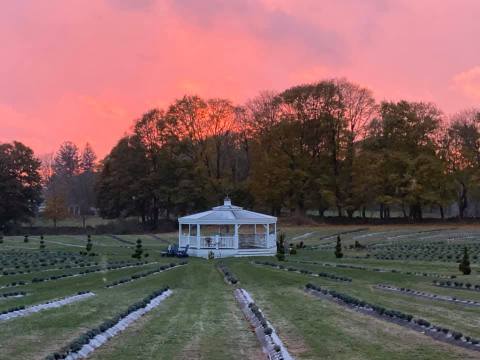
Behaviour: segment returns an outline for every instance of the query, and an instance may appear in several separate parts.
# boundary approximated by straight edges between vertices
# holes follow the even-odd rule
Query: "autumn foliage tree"
[[[152,109],[135,121],[133,133],[122,138],[102,162],[97,183],[97,204],[103,217],[139,216],[144,224],[156,227],[160,218],[167,219],[218,204],[227,193],[235,203],[269,212],[275,215],[290,214],[302,221],[312,214],[367,217],[368,209],[386,220],[393,216],[402,216],[413,221],[422,220],[426,211],[437,211],[442,218],[456,212],[452,205],[456,203],[461,218],[469,211],[469,202],[480,202],[480,141],[479,110],[459,114],[449,121],[435,105],[426,102],[396,101],[376,102],[370,90],[345,79],[329,79],[318,82],[294,86],[279,92],[263,92],[239,107],[222,98],[205,99],[194,95],[183,96],[164,109]]]
[[[67,218],[69,214],[65,199],[61,193],[51,193],[47,198],[45,208],[43,214],[44,218],[52,221],[54,228],[56,228],[59,221],[61,221]]]

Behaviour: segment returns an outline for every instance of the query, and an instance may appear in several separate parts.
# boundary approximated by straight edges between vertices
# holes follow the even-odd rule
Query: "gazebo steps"
[[[272,256],[276,254],[276,249],[268,249],[265,248],[261,249],[238,249],[237,253],[234,255],[237,257],[259,256]]]

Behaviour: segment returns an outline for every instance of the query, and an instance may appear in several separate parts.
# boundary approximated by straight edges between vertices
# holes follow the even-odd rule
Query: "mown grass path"
[[[302,291],[306,281],[304,275],[280,272],[273,269],[255,267],[246,261],[230,260],[229,266],[239,279],[244,287],[250,291],[259,305],[274,325],[291,354],[300,359],[396,359],[400,360],[421,359],[478,359],[478,353],[443,344],[408,329],[360,314],[327,301],[320,301]],[[315,281],[326,286],[336,286],[346,289],[351,285],[340,285],[328,280],[319,279]]]
[[[41,359],[102,322],[121,312],[153,291],[168,285],[175,292],[165,302],[95,352],[91,359],[209,359],[265,359],[255,337],[237,305],[233,293],[234,287],[226,284],[216,267],[217,261],[190,258],[187,266],[143,278],[109,289],[103,287],[108,283],[179,259],[161,258],[159,253],[166,248],[165,242],[147,234],[118,236],[133,243],[140,237],[149,261],[160,263],[141,267],[95,273],[88,275],[6,289],[2,291],[27,291],[28,297],[3,299],[0,304],[0,310],[20,305],[29,305],[64,296],[83,290],[94,291],[96,296],[81,302],[6,322],[0,326],[0,359]],[[322,266],[313,264],[283,263],[317,272],[322,271],[353,278],[352,283],[345,283],[252,265],[253,259],[229,259],[222,260],[239,281],[239,285],[250,293],[275,328],[290,353],[297,359],[391,359],[395,360],[426,359],[478,359],[478,353],[439,342],[409,329],[347,309],[334,303],[316,298],[303,291],[306,282],[337,290],[373,303],[405,312],[480,339],[480,314],[478,309],[383,291],[375,288],[375,284],[384,283],[450,296],[466,297],[467,291],[434,287],[432,278],[388,272],[384,273]],[[394,228],[384,227],[342,235],[342,242],[346,247],[344,259],[335,259],[332,250],[299,250],[297,255],[286,258],[292,260],[354,264],[362,266],[457,275],[457,281],[480,283],[479,262],[472,262],[472,276],[463,276],[458,271],[458,264],[451,262],[386,260],[354,258],[366,252],[347,248],[357,239],[365,244],[417,241],[418,233],[430,227]],[[116,260],[130,261],[134,249],[110,237],[94,235],[92,239],[93,249],[98,256],[86,259],[104,264]],[[355,227],[287,227],[287,237],[291,238],[308,232],[313,234],[299,239],[312,246],[325,244],[327,236]],[[47,236],[47,252],[59,250],[77,254],[79,249],[68,245],[85,245],[85,238],[77,236]],[[32,237],[29,243],[23,243],[23,237],[6,237],[1,252],[14,248],[33,254],[39,253],[37,238]],[[78,270],[48,270],[49,265],[40,272],[0,277],[0,285],[19,280],[29,280],[34,277],[73,272]],[[177,234],[162,234],[160,238],[175,242]],[[469,291],[467,297],[480,301],[480,293]],[[277,261],[271,258],[259,260]]]
[[[175,271],[184,272],[184,276],[178,276],[174,279],[169,279],[169,284],[175,292],[163,305],[143,318],[130,328],[98,350],[91,359],[252,359],[264,359],[262,353],[254,335],[250,330],[235,302],[232,289],[223,280],[220,273],[214,268],[213,264],[200,260],[194,260],[187,266]]]

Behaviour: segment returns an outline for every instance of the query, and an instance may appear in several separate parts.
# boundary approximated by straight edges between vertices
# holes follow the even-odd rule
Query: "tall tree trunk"
[[[441,204],[437,205],[439,206],[440,214],[441,215],[441,219],[444,220],[444,209],[442,205]]]
[[[336,124],[334,123],[333,122],[331,132],[331,149],[332,147],[331,156],[331,161],[333,173],[334,191],[336,203],[337,208],[339,217],[342,217],[341,200],[340,188],[338,183],[339,181],[339,168],[337,148],[337,135]],[[337,120],[331,119],[335,122]]]
[[[157,228],[158,226],[159,214],[158,201],[155,197],[153,200],[152,213],[152,224],[153,228]]]
[[[354,145],[353,128],[348,137],[347,151],[347,155],[345,160],[347,171],[347,183],[345,184],[347,191],[347,204],[349,205],[349,209],[347,211],[348,218],[353,219],[354,210],[350,209],[352,208],[354,203],[353,182],[353,177],[354,155]]]
[[[218,141],[217,140],[216,147],[216,153],[217,151],[216,158],[216,178],[219,179],[220,179],[221,175],[221,168],[220,170],[221,164],[221,143]]]
[[[390,210],[389,206],[385,206],[384,209],[384,219],[389,219],[390,217]]]
[[[460,218],[463,219],[464,217],[465,211],[468,206],[467,192],[467,188],[464,182],[460,182],[461,188],[458,201],[459,213]]]
[[[347,214],[349,219],[352,219],[353,218],[354,210],[349,208],[348,210],[347,208]]]

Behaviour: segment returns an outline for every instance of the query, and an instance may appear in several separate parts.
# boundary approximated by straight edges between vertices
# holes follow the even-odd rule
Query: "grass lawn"
[[[26,291],[26,297],[0,299],[0,312],[21,305],[31,305],[89,290],[95,293],[94,297],[59,308],[44,311],[25,317],[0,322],[0,359],[40,359],[68,344],[73,339],[123,311],[152,292],[167,285],[173,290],[173,294],[153,310],[94,352],[91,359],[266,359],[255,336],[236,303],[233,293],[234,287],[227,284],[215,266],[219,260],[188,259],[189,265],[147,276],[112,288],[105,288],[105,284],[179,260],[161,257],[160,252],[171,242],[176,241],[176,234],[92,236],[94,257],[82,257],[77,254],[85,248],[85,236],[45,236],[46,252],[40,253],[38,237],[31,236],[28,243],[23,243],[23,237],[6,237],[0,246],[1,272],[30,270],[28,274],[0,275],[0,287],[16,281],[26,281],[27,285],[0,289],[0,294],[15,291]],[[253,264],[253,258],[230,258],[222,260],[241,282],[237,285],[248,290],[272,324],[291,354],[298,359],[480,359],[480,353],[437,341],[413,330],[356,312],[331,302],[314,297],[302,290],[307,282],[342,292],[385,307],[395,309],[480,339],[480,309],[389,292],[374,287],[380,283],[480,301],[480,292],[434,287],[434,278],[387,272],[374,272],[372,268],[395,269],[403,272],[414,271],[458,276],[454,280],[480,285],[479,263],[472,260],[472,276],[460,275],[457,264],[424,257],[420,260],[386,260],[373,257],[378,246],[407,245],[414,248],[417,243],[451,242],[474,246],[480,239],[462,234],[480,233],[480,229],[471,226],[454,229],[450,227],[419,226],[403,227],[320,226],[316,227],[284,227],[288,242],[303,242],[311,248],[301,249],[297,255],[289,256],[282,265],[351,277],[352,283],[344,283]],[[141,240],[149,264],[114,270],[106,269],[111,262],[133,262],[132,256],[137,238]],[[102,271],[79,276],[31,284],[32,278],[64,274],[74,274],[89,267],[102,267]],[[335,259],[331,246],[340,232],[345,247],[343,259]],[[363,270],[321,266],[325,263],[359,265],[368,268]],[[363,250],[348,249],[356,241],[369,246]],[[54,263],[51,259],[66,257],[66,263]],[[277,262],[275,258],[259,259]]]

